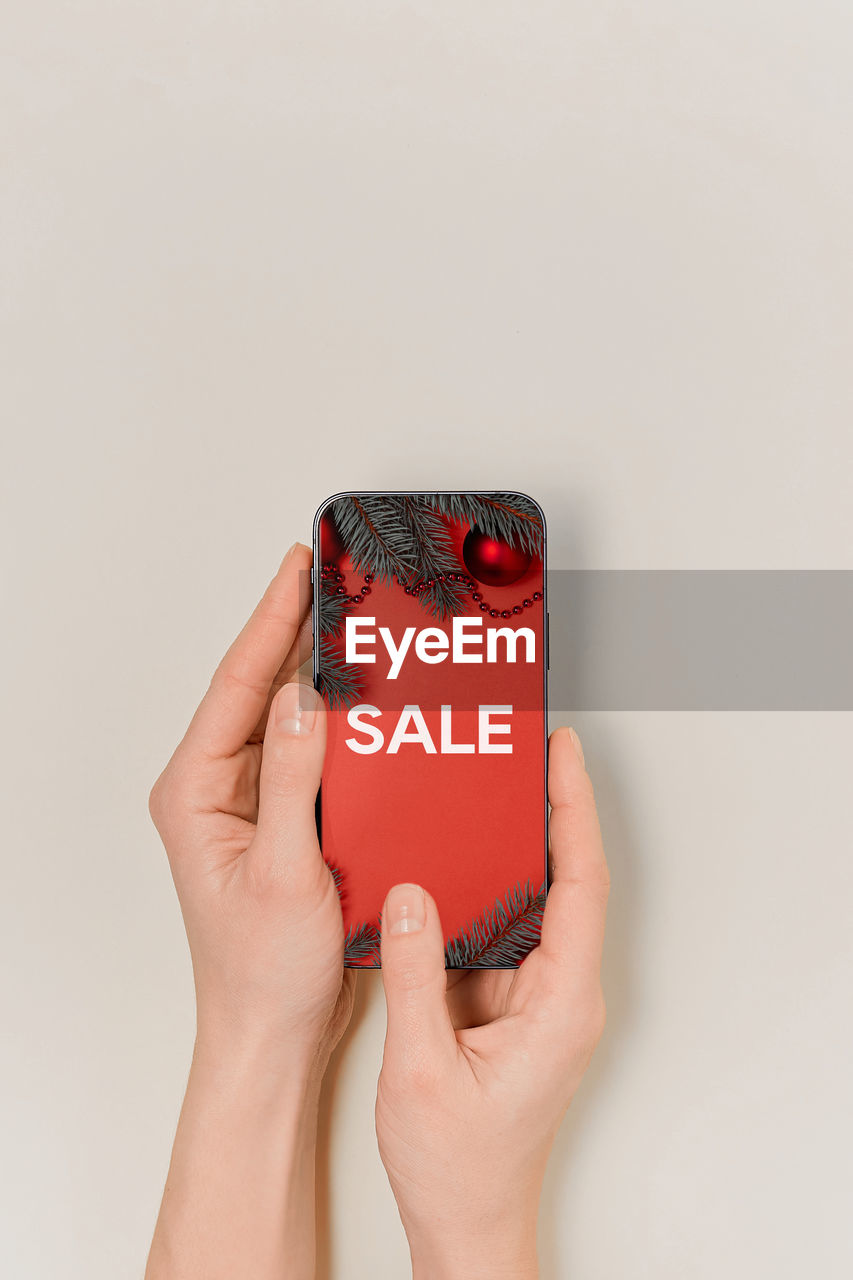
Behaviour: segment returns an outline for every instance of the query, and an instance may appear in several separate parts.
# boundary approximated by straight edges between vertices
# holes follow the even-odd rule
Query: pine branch
[[[543,528],[541,515],[531,500],[519,494],[505,493],[464,494],[437,494],[423,495],[419,500],[445,515],[478,527],[490,538],[500,539],[533,554],[542,554]]]
[[[344,964],[351,965],[366,961],[377,962],[377,951],[380,940],[379,934],[374,925],[367,923],[357,925],[352,925],[346,936],[344,952]]]
[[[351,495],[337,500],[333,505],[333,516],[340,538],[357,573],[373,573],[380,581],[389,584],[395,576],[402,582],[407,582],[414,570],[416,549],[410,530],[402,519],[399,499],[370,495]]]
[[[402,518],[410,531],[413,542],[415,558],[415,570],[411,583],[432,584],[424,587],[418,592],[419,601],[434,616],[441,618],[462,612],[465,605],[465,591],[462,585],[449,580],[448,575],[460,573],[463,569],[454,553],[453,544],[445,520],[441,515],[415,497],[399,498]]]
[[[380,937],[378,930],[371,922],[351,926],[346,935],[344,949],[344,963],[348,965],[367,960],[377,961],[376,953],[379,947]],[[327,861],[326,864],[333,879],[339,898],[343,895],[343,878],[341,870],[337,865]]]
[[[344,662],[331,640],[327,637],[320,640],[318,671],[318,681],[320,690],[327,700],[331,708],[352,706],[357,702],[361,691],[360,679],[356,668]]]
[[[336,635],[342,628],[347,613],[352,607],[347,598],[337,594],[337,584],[334,579],[322,578],[320,586],[319,599],[319,631],[321,636],[327,636]]]
[[[387,585],[395,578],[405,587],[418,588],[413,592],[431,615],[441,618],[462,612],[466,606],[464,586],[449,579],[461,569],[446,520],[461,521],[480,528],[486,535],[541,555],[543,540],[542,517],[530,499],[511,493],[472,494],[352,495],[334,501],[332,512],[338,533],[356,572],[370,573]],[[348,606],[332,593],[326,599],[321,595],[320,633],[330,635],[339,629]]]
[[[447,968],[492,968],[517,966],[539,942],[547,888],[543,885],[535,895],[529,880],[508,891],[503,899],[498,899],[492,909],[488,910],[445,944],[445,960]]]

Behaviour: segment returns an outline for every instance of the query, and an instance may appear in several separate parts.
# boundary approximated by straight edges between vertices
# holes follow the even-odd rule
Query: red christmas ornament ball
[[[331,514],[327,513],[322,516],[320,522],[320,560],[322,564],[336,563],[344,554],[345,549]]]
[[[478,582],[495,587],[507,586],[515,582],[528,570],[532,557],[530,553],[520,548],[511,546],[503,540],[490,538],[475,525],[466,536],[462,549],[463,560],[469,572]]]

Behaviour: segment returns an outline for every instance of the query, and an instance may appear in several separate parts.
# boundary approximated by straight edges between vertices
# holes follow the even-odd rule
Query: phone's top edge
[[[492,489],[476,490],[468,488],[452,490],[369,490],[363,489],[343,491],[334,494],[322,501],[315,513],[312,526],[315,537],[320,519],[329,506],[338,499],[360,494],[370,497],[397,496],[458,495],[480,493],[488,495],[501,492],[524,498],[535,507],[542,521],[543,535],[547,540],[547,520],[541,504],[534,498],[525,492],[516,489],[496,490]]]

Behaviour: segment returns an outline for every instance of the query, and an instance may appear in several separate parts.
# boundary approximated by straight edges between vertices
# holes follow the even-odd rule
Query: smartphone
[[[542,509],[521,492],[442,492],[346,492],[328,498],[316,512],[313,534],[314,681],[328,708],[328,744],[317,809],[321,846],[340,893],[346,936],[345,961],[348,967],[379,967],[380,912],[388,889],[398,882],[418,882],[436,898],[444,932],[448,968],[514,968],[538,942],[547,888],[547,672],[546,527]]]

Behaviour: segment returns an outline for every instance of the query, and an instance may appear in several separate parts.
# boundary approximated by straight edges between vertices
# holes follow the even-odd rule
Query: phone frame
[[[529,495],[517,489],[495,490],[475,490],[467,488],[452,490],[376,490],[358,489],[338,492],[325,499],[315,511],[312,528],[311,606],[312,612],[312,678],[315,689],[319,692],[319,598],[321,577],[320,546],[320,521],[330,505],[338,499],[360,495],[371,497],[461,496],[481,493],[487,496],[499,493],[509,493],[526,499],[537,509],[542,523],[543,619],[543,651],[541,660],[544,732],[542,794],[545,822],[543,883],[547,894],[550,888],[548,819],[549,815],[548,792],[549,730],[548,681],[550,661],[547,556],[548,533],[545,514],[540,504]],[[318,790],[315,811],[318,839],[322,850],[322,784]],[[467,972],[481,970],[513,970],[516,966],[478,965],[474,966],[453,966],[453,971]],[[377,970],[381,964],[346,966],[355,969]]]

